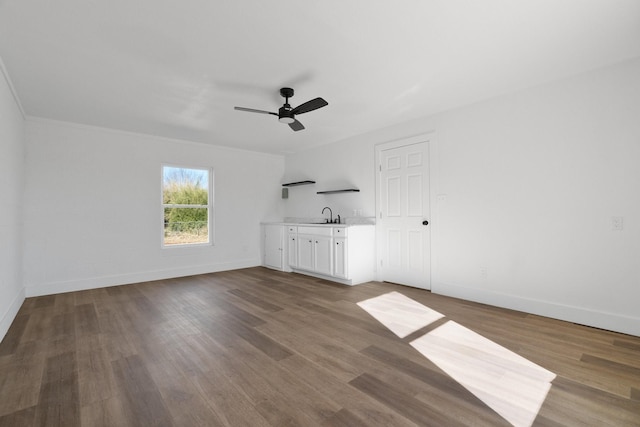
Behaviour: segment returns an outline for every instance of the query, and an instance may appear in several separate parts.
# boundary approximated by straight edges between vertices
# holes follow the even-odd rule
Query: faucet
[[[327,209],[329,209],[330,213],[330,219],[326,221],[328,222],[326,223],[333,223],[332,210],[328,207],[324,207],[322,211],[322,214],[324,214],[324,211]]]

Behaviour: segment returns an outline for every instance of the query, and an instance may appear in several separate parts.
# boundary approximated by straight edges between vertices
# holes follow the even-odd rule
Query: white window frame
[[[160,241],[162,249],[187,248],[206,247],[214,245],[214,172],[212,167],[194,166],[189,166],[167,163],[162,163],[160,170],[160,225]],[[163,191],[164,189],[164,172],[166,166],[167,167],[207,171],[208,179],[208,205],[197,205],[165,204]],[[208,241],[201,243],[190,243],[165,245],[165,240],[164,235],[165,231],[164,216],[164,211],[166,207],[189,208],[207,208],[208,232]]]

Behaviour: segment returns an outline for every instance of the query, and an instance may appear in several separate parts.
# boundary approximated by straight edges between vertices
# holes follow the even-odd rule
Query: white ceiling
[[[0,0],[0,53],[27,115],[272,153],[292,152],[345,138],[576,73],[640,56],[640,0],[335,0],[233,0]],[[289,101],[293,107],[319,95],[328,101],[329,106],[297,117],[308,129],[295,133],[273,116],[234,111],[234,105],[274,111],[284,102],[277,92],[281,86],[292,86],[297,94]]]

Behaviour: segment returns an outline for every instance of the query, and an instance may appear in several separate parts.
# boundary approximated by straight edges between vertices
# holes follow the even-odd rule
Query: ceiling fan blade
[[[295,119],[294,118],[294,122],[290,123],[289,125],[291,129],[295,131],[299,131],[305,129],[305,128],[302,124],[302,123]]]
[[[237,106],[233,108],[236,110],[250,112],[257,113],[274,115],[278,116],[278,114],[276,113],[263,110],[253,109],[252,108],[238,107]]]
[[[317,109],[328,105],[328,103],[322,98],[319,97],[312,100],[306,102],[298,106],[291,111],[292,114],[301,114],[312,111]]]

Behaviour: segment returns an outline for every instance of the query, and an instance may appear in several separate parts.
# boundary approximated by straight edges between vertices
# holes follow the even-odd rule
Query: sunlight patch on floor
[[[453,321],[447,322],[409,343],[417,350],[511,424],[518,427],[528,427],[532,425],[551,387],[551,383],[556,375],[521,356],[463,326]],[[443,315],[397,292],[391,292],[357,304],[397,335],[402,338],[443,317]]]
[[[555,374],[453,321],[449,321],[434,330],[411,342],[412,346],[514,426],[531,426],[535,419],[551,387],[551,381],[555,378]]]
[[[358,303],[358,305],[399,337],[403,338],[445,316],[409,298],[398,292],[391,292]]]

